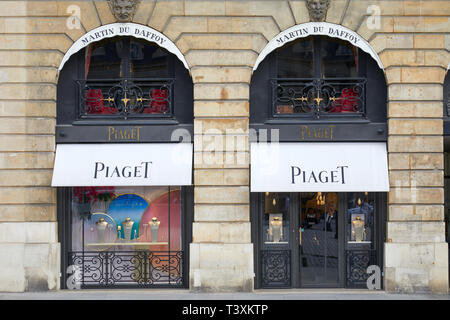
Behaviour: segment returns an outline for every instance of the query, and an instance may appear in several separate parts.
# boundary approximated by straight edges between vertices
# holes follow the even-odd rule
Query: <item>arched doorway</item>
[[[361,37],[341,26],[325,23],[310,23],[293,27],[274,38],[262,52],[254,69],[250,91],[250,125],[253,135],[251,154],[251,200],[252,238],[255,249],[256,288],[305,287],[366,287],[367,269],[371,264],[383,268],[383,252],[387,198],[386,193],[389,189],[387,161],[387,88],[381,64],[378,57]],[[355,173],[351,179],[347,174],[353,169]]]
[[[180,139],[193,133],[193,85],[183,57],[169,40],[153,29],[131,23],[102,26],[90,32],[74,43],[61,64],[57,95],[56,155],[52,186],[58,187],[57,197],[59,234],[61,245],[62,288],[107,288],[111,287],[130,288],[188,287],[188,262],[193,210],[192,181],[192,144]]]

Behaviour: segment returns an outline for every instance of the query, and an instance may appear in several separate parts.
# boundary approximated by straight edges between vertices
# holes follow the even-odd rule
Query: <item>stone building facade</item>
[[[260,53],[271,40],[288,28],[311,22],[305,0],[142,0],[131,22],[147,26],[162,33],[176,45],[186,59],[193,84],[194,135],[193,140],[193,205],[192,242],[189,248],[189,288],[193,291],[253,291],[255,285],[254,248],[250,210],[250,169],[249,116],[250,84],[255,63]],[[389,292],[420,292],[447,293],[449,286],[449,269],[448,246],[445,238],[444,185],[444,138],[443,85],[450,61],[450,0],[331,0],[325,21],[348,28],[367,41],[378,56],[384,68],[388,95],[387,109],[388,125],[387,147],[390,190],[387,196],[386,234],[384,248],[384,289]],[[106,0],[78,1],[1,1],[0,20],[0,253],[0,291],[60,290],[61,256],[61,241],[58,237],[57,191],[51,184],[54,164],[58,69],[64,56],[74,42],[93,29],[117,22]],[[239,161],[207,161],[218,156]]]

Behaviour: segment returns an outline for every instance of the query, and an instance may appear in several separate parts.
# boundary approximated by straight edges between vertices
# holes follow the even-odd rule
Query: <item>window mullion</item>
[[[123,59],[122,68],[122,78],[131,78],[131,47],[130,38],[126,38],[124,45],[125,47],[125,55]]]
[[[313,56],[314,76],[316,78],[321,78],[323,77],[322,73],[322,69],[321,48],[321,37],[314,37],[312,38],[313,44]]]

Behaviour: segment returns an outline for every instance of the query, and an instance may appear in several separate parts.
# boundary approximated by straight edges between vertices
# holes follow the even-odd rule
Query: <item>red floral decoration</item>
[[[346,88],[342,90],[342,93],[340,97],[339,102],[334,102],[332,105],[330,112],[339,113],[346,113],[357,112],[358,110],[358,90],[354,88]]]
[[[108,201],[114,197],[114,187],[74,187],[74,195],[79,201],[79,203],[91,203],[97,200]]]

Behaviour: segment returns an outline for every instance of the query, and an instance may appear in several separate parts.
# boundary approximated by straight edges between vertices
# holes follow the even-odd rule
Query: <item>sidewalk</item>
[[[126,290],[117,289],[101,290],[88,290],[67,290],[40,292],[10,293],[4,293],[0,292],[0,300],[450,300],[450,295],[414,294],[390,294],[383,291],[351,290],[342,289],[336,290],[325,289],[259,290],[252,293],[193,293],[188,290],[176,290],[172,289],[164,290],[148,290],[144,289]]]

